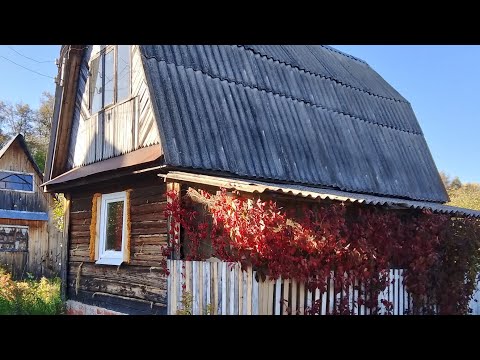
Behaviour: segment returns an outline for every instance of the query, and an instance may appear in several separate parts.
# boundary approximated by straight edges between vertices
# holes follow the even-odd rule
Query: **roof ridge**
[[[386,99],[391,101],[409,104],[409,102],[407,101],[393,98],[377,94],[361,88],[345,83],[340,80],[333,78],[333,77],[317,73],[286,62],[275,58],[269,55],[260,52],[244,45],[233,45],[235,46],[243,48],[248,51],[250,51],[255,54],[259,56],[275,62],[278,62],[286,66],[308,74],[314,76],[326,79],[355,90],[363,92],[375,97]]]
[[[322,105],[314,103],[308,100],[307,100],[268,89],[260,88],[258,86],[252,85],[247,84],[242,81],[223,77],[214,75],[202,69],[197,69],[192,67],[169,62],[164,59],[160,59],[154,56],[150,56],[142,55],[147,59],[154,59],[159,62],[163,62],[167,64],[174,65],[178,67],[182,67],[186,69],[190,69],[194,71],[198,71],[207,76],[211,78],[226,81],[230,83],[234,83],[238,85],[242,85],[244,87],[257,90],[257,91],[269,93],[303,103],[312,107],[318,108],[335,113],[350,117],[366,123],[386,128],[411,134],[423,136],[421,132],[412,131],[401,129],[395,126],[377,123],[360,117],[355,115],[350,114],[340,111],[328,108]]]
[[[346,53],[331,46],[327,45],[318,45],[328,50],[339,54],[364,64],[370,67],[370,65],[364,60],[347,53]]]

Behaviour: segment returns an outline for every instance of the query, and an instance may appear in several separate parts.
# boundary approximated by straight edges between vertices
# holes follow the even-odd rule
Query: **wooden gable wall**
[[[49,204],[50,194],[44,193],[43,189],[40,185],[42,184],[42,180],[29,160],[23,149],[18,142],[14,142],[0,159],[0,170],[14,171],[18,172],[31,173],[34,177],[34,193],[8,190],[0,190],[0,209],[21,211],[44,212],[48,212]]]
[[[81,64],[76,95],[76,101],[69,144],[69,152],[65,171],[127,153],[137,149],[161,143],[158,130],[150,100],[150,96],[146,81],[140,53],[138,46],[133,45],[131,66],[132,72],[132,93],[129,99],[98,113],[91,115],[89,108],[89,94],[88,90],[89,72],[89,62],[100,52],[100,45],[90,45],[85,51]]]

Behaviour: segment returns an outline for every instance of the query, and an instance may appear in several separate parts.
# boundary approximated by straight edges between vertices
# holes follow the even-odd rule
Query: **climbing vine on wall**
[[[283,208],[274,201],[243,197],[238,191],[229,193],[224,189],[216,194],[190,188],[182,198],[174,190],[167,193],[169,200],[165,213],[171,220],[169,229],[172,241],[169,247],[164,249],[165,254],[182,253],[187,260],[202,260],[212,255],[224,261],[239,262],[245,267],[252,265],[261,278],[290,278],[305,283],[308,289],[326,291],[328,276],[334,271],[335,291],[348,293],[348,288],[353,285],[359,293],[357,304],[349,302],[347,298],[338,299],[334,307],[334,314],[351,314],[354,306],[363,305],[378,312],[378,296],[389,284],[389,269],[393,267],[405,269],[405,284],[414,301],[414,309],[409,309],[413,313],[432,313],[436,303],[441,314],[462,314],[468,312],[468,304],[475,288],[480,266],[480,225],[477,220],[468,218],[457,218],[425,211],[391,211],[372,206],[348,205],[341,203],[309,204],[300,209]],[[178,234],[181,227],[185,241],[181,245]],[[391,309],[392,304],[382,299],[385,309]],[[310,313],[318,312],[318,304],[313,304]]]

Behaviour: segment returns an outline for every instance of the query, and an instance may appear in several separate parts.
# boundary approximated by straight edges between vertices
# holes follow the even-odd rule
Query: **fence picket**
[[[198,262],[194,261],[193,263],[192,261],[192,282],[193,292],[192,290],[193,302],[192,311],[194,315],[198,315],[199,313],[199,304],[198,300],[199,296],[198,272]]]
[[[304,312],[305,304],[305,285],[303,282],[299,284],[299,315],[304,315],[305,311]],[[278,296],[277,299],[279,298]]]
[[[248,289],[247,272],[243,271],[241,272],[242,276],[242,287],[243,291],[242,292],[242,306],[243,310],[242,315],[246,315],[248,314],[247,310],[247,306],[248,298],[247,300]]]
[[[240,268],[238,272],[238,286],[237,284],[238,290],[238,313],[239,315],[243,314],[243,273]]]
[[[227,278],[226,265],[228,265],[224,262],[221,262],[221,269],[222,287],[222,291],[221,314],[226,316],[227,312]]]
[[[204,305],[203,314],[207,314],[206,313],[208,309],[208,305],[210,304],[210,297],[211,299],[210,290],[210,283],[211,279],[210,274],[210,264],[209,262],[205,262],[203,268],[204,274],[203,278],[204,280],[203,285],[204,283],[204,290],[203,303]]]
[[[211,265],[212,278],[212,308],[213,314],[211,315],[217,315],[218,313],[218,308],[219,304],[218,297],[218,271],[217,267],[218,263],[217,262],[213,262],[209,264]]]
[[[251,270],[249,271],[252,271],[252,311],[253,315],[258,315],[259,313],[259,302],[260,304],[259,295],[259,284],[260,283],[255,280],[256,273]]]
[[[172,281],[171,276],[167,276],[167,296],[171,296],[170,295],[172,292]],[[171,304],[172,304],[171,299],[168,299],[167,302],[167,313],[168,315],[172,315]],[[167,260],[167,266],[170,270],[171,266],[171,260]]]
[[[170,275],[172,279],[172,284],[171,289],[172,291],[170,295],[171,297],[170,301],[171,303],[171,310],[172,314],[176,314],[177,312],[177,300],[176,298],[177,290],[178,283],[176,273],[176,262],[172,260],[170,270]]]
[[[404,315],[403,306],[403,296],[404,292],[403,281],[403,270],[398,270],[398,296],[399,294],[398,301],[398,314],[400,315]]]
[[[252,307],[253,287],[252,286],[252,269],[250,266],[247,271],[247,309],[246,313],[247,315],[251,315],[253,314]]]

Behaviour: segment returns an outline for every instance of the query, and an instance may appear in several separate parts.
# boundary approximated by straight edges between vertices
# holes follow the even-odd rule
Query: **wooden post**
[[[61,285],[61,296],[63,301],[66,301],[67,286],[67,276],[68,268],[67,264],[68,252],[68,243],[69,245],[68,237],[69,231],[70,209],[70,203],[71,199],[70,194],[64,194],[64,220],[63,237],[60,246],[62,247],[61,252],[61,263],[60,267]]]
[[[170,215],[167,220],[167,227],[168,231],[173,225],[174,229],[176,229],[178,224],[178,230],[175,230],[175,234],[173,235],[173,239],[171,234],[168,234],[168,240],[169,244],[173,244],[174,239],[176,235],[178,240],[178,244],[180,244],[180,225],[178,222],[173,224],[171,223],[174,221],[171,215]],[[181,190],[180,183],[174,182],[167,182],[167,191],[175,190],[177,192],[178,196],[181,196]],[[177,246],[172,253],[171,256],[172,259],[180,259],[180,246]],[[171,200],[170,198],[169,198],[167,200],[170,204]]]

